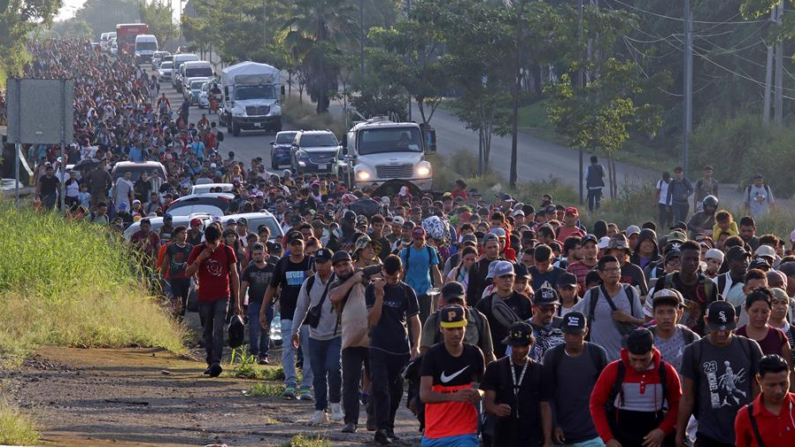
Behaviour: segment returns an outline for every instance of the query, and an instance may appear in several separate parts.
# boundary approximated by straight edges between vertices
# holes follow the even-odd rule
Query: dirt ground
[[[26,360],[20,368],[0,373],[0,380],[8,379],[13,401],[21,408],[35,417],[42,431],[42,442],[46,445],[70,446],[145,445],[202,445],[225,442],[228,446],[282,445],[298,434],[327,439],[335,446],[373,445],[373,433],[365,430],[365,413],[363,408],[357,434],[342,434],[340,422],[317,427],[306,424],[314,409],[312,402],[288,401],[277,398],[257,398],[243,395],[258,381],[233,378],[225,360],[225,373],[215,380],[203,375],[205,365],[201,360],[203,350],[194,350],[192,356],[180,357],[163,350],[134,348],[122,349],[84,349],[45,347]],[[402,403],[396,423],[396,434],[402,439],[393,445],[404,446],[419,445],[418,422]]]

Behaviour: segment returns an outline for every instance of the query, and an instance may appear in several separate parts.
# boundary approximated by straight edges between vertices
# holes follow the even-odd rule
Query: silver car
[[[158,69],[159,77],[159,82],[163,82],[166,80],[170,80],[172,75],[173,67],[173,62],[168,61],[164,61]]]

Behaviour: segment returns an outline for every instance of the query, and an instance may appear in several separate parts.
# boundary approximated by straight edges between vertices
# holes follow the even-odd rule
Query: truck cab
[[[282,125],[280,99],[284,94],[284,88],[280,84],[279,69],[266,64],[251,62],[243,62],[223,69],[221,77],[221,86],[222,106],[219,112],[219,123],[226,126],[234,137],[240,136],[242,130],[268,130],[275,133],[281,131]]]
[[[388,181],[398,179],[413,183],[424,191],[431,191],[433,187],[433,173],[431,163],[425,159],[426,152],[435,152],[435,134],[433,130],[423,129],[419,124],[411,122],[393,122],[384,117],[376,117],[363,122],[356,123],[347,133],[343,139],[343,153],[345,157],[349,184],[356,188],[367,186],[376,187]]]
[[[151,62],[154,53],[158,51],[158,42],[156,36],[149,34],[141,34],[136,36],[135,41],[135,57],[136,63]]]

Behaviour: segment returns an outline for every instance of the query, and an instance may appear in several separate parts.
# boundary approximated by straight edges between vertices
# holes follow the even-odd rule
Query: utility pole
[[[774,115],[774,123],[779,126],[783,124],[783,65],[784,43],[783,40],[776,43],[775,60],[775,84]],[[776,25],[780,27],[782,23],[784,8],[784,3],[783,0],[773,9],[778,11],[776,19]]]
[[[517,10],[516,13],[517,23],[516,36],[516,46],[515,77],[512,109],[513,107],[512,126],[511,161],[510,167],[509,182],[509,188],[516,188],[518,177],[517,169],[518,159],[518,121],[519,99],[521,91],[521,81],[522,77],[521,66],[521,48],[522,44],[521,39],[523,28],[523,11],[525,0],[520,0],[515,6]]]
[[[692,130],[692,106],[693,84],[693,39],[692,35],[693,25],[693,20],[691,6],[691,0],[684,0],[684,14],[685,18],[684,23],[685,28],[684,77],[683,81],[684,89],[683,137],[683,161],[682,165],[686,178],[689,173],[689,155],[690,137]]]
[[[577,90],[583,89],[585,76],[583,64],[584,64],[582,48],[583,36],[584,0],[578,0],[578,32],[579,54],[580,68],[577,74]],[[584,148],[580,147],[579,150],[579,202],[582,206],[584,202]]]
[[[360,29],[360,72],[363,79],[364,77],[364,72],[365,68],[364,61],[364,43],[365,39],[364,26],[364,0],[360,0]]]
[[[773,71],[774,49],[774,45],[768,45],[767,48],[766,73],[765,78],[764,101],[763,122],[766,125],[770,123],[771,102],[772,92],[772,75]],[[771,23],[776,21],[777,8],[772,8],[770,20]]]
[[[408,95],[408,122],[412,121],[412,97],[410,92]],[[407,20],[410,20],[411,4],[411,0],[406,0],[406,12]],[[407,61],[408,59],[408,54],[407,56]]]

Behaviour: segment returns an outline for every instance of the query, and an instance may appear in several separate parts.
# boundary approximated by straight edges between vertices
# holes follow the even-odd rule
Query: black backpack
[[[553,373],[553,380],[556,384],[557,378],[557,372],[561,362],[565,355],[565,344],[560,344],[547,351],[552,352],[551,357],[551,368]],[[593,343],[587,342],[585,344],[585,351],[593,363],[600,375],[603,370],[607,365],[599,354],[598,349]]]
[[[615,403],[616,397],[623,404],[624,400],[623,399],[622,387],[624,378],[626,373],[626,368],[622,360],[618,360],[618,368],[616,380],[607,403],[607,410],[608,418],[615,417],[616,408]],[[667,389],[668,391],[667,381],[666,362],[661,359],[658,371],[661,383],[663,400],[667,400]]]

